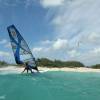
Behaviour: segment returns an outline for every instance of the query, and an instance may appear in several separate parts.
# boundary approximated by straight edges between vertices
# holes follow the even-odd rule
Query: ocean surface
[[[88,73],[70,72],[64,72],[57,71],[53,72],[49,72],[39,73],[34,75],[30,74],[0,74],[0,100],[100,100],[100,73]]]

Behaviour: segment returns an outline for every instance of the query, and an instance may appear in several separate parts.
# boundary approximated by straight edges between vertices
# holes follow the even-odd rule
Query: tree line
[[[8,63],[4,61],[0,61],[0,67],[8,66]]]
[[[56,60],[52,60],[45,58],[40,58],[42,59],[37,59],[37,65],[43,67],[60,67],[58,68],[65,67],[84,67],[84,64],[78,61],[66,61]]]

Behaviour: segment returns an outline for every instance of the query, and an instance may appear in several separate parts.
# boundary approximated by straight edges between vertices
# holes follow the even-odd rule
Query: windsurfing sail
[[[26,42],[19,32],[14,25],[12,25],[8,27],[7,28],[9,35],[12,48],[14,54],[15,60],[17,64],[21,64],[28,63],[28,65],[32,67],[34,69],[38,71],[38,70],[35,58],[33,55]]]

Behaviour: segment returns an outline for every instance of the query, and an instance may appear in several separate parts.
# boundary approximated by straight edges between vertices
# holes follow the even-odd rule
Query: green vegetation
[[[10,64],[4,61],[0,61],[0,68],[10,66],[23,67],[25,66],[22,65],[14,64]]]
[[[93,65],[92,68],[96,69],[100,69],[100,64],[95,64],[97,65]]]
[[[80,63],[82,62],[76,61],[65,61],[55,60],[53,61],[49,59],[45,58],[40,58],[42,59],[38,59],[37,62],[38,66],[51,67],[57,67],[61,68],[62,67],[72,67],[70,68],[75,67],[84,67],[84,64]]]
[[[8,63],[4,61],[0,61],[0,67],[8,66]]]

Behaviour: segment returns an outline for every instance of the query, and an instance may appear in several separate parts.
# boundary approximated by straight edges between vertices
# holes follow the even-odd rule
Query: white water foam
[[[0,95],[0,100],[2,100],[6,99],[6,95],[2,95],[1,97]]]

